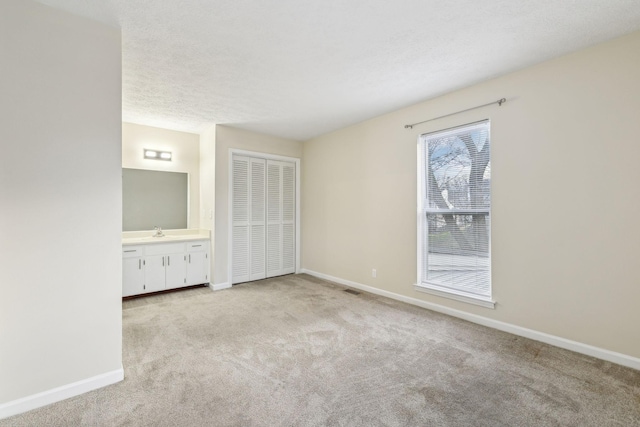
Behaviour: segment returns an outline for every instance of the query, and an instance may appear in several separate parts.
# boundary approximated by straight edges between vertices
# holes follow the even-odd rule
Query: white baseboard
[[[305,269],[301,269],[301,273],[305,273],[315,277],[400,301],[469,321],[478,324],[541,342],[614,363],[635,369],[640,371],[640,358],[634,357],[545,333],[477,315],[454,309],[441,305],[383,290],[348,280]]]
[[[212,290],[215,291],[231,288],[232,286],[230,283],[226,282],[218,284],[212,284],[211,287]]]
[[[122,381],[124,378],[124,370],[122,368],[92,377],[62,386],[5,403],[0,404],[0,419],[6,418],[79,395],[109,385]]]

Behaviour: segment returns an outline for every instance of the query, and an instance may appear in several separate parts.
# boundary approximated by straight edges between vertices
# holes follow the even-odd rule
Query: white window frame
[[[426,140],[426,136],[472,126],[476,124],[491,121],[487,119],[450,128],[422,134],[418,137],[417,144],[417,223],[417,284],[413,287],[418,291],[446,298],[494,309],[496,304],[492,297],[492,280],[489,284],[489,295],[485,296],[441,286],[427,281],[423,269],[423,260],[428,252],[427,217],[427,212],[434,213],[435,209],[429,209],[426,205],[426,176],[428,164],[426,153],[428,149]],[[445,212],[453,214],[462,214],[470,212],[470,210],[458,210],[452,209]],[[491,265],[491,248],[489,244],[489,257]],[[474,210],[474,212],[487,212],[486,210]],[[488,213],[491,219],[491,207]],[[491,276],[491,266],[489,272]]]

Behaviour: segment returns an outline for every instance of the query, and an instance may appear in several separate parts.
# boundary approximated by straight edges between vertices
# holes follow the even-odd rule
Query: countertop
[[[154,231],[128,232],[122,232],[122,245],[127,246],[143,244],[170,243],[179,242],[184,242],[198,240],[210,240],[210,232],[207,230],[166,230],[163,237],[153,237]]]

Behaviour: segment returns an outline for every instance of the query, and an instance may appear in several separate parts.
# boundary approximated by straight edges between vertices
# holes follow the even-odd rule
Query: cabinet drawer
[[[143,256],[144,252],[144,246],[123,246],[122,252],[123,258],[128,258],[139,257]]]
[[[185,253],[185,243],[164,243],[162,244],[151,244],[147,245],[145,253],[147,255],[162,255],[178,253]]]
[[[205,251],[208,249],[209,243],[208,241],[195,241],[193,242],[188,242],[187,245],[187,252],[196,252]]]

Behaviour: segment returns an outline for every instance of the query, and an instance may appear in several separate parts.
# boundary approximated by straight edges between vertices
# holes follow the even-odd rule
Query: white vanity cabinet
[[[125,246],[123,249],[123,262],[122,266],[123,274],[123,296],[126,296],[145,293],[145,270],[143,264],[143,254],[144,248],[141,246]]]
[[[151,243],[132,246],[128,245],[123,245],[123,297],[178,288],[188,286],[208,283],[209,267],[209,240],[198,240],[196,241],[161,243]]]
[[[196,241],[187,243],[187,285],[193,285],[208,282],[208,268],[209,264],[208,253],[208,241]]]
[[[144,272],[145,292],[154,292],[167,289],[166,288],[164,257],[163,255],[150,255],[145,257],[144,261]]]
[[[186,286],[186,262],[185,243],[162,243],[145,245],[145,282],[150,292],[152,292]]]

